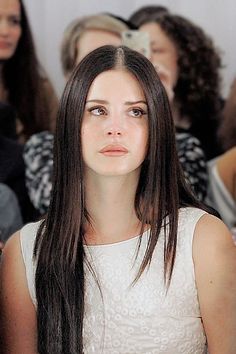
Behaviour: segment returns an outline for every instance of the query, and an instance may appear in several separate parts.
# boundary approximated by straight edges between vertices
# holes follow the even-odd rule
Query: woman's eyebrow
[[[125,105],[130,105],[142,103],[146,105],[147,105],[147,102],[143,100],[140,100],[136,101],[129,101],[125,102]]]
[[[91,103],[96,102],[94,103],[108,104],[108,101],[99,99],[90,99],[92,100],[87,100],[86,103]]]
[[[105,104],[109,104],[109,102],[105,100],[97,99],[93,99],[86,101],[86,104],[89,103],[96,103]],[[136,101],[129,101],[125,102],[125,105],[130,105],[142,103],[146,105],[147,105],[147,102],[143,100],[140,100]]]

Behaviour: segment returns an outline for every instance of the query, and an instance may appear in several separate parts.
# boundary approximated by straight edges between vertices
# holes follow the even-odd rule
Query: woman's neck
[[[97,179],[89,178],[86,181],[86,206],[91,219],[91,226],[87,226],[86,233],[86,242],[89,244],[104,244],[113,243],[125,240],[137,235],[140,233],[141,225],[136,215],[134,205],[137,186],[137,178],[134,178],[133,174],[126,176],[109,177],[95,178]]]

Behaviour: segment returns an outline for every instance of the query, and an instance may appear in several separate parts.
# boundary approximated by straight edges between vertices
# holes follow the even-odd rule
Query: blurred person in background
[[[32,221],[35,221],[39,214],[34,208],[30,201],[26,187],[25,174],[25,166],[23,158],[23,146],[19,142],[15,140],[16,134],[15,119],[16,121],[16,113],[12,107],[7,104],[0,103],[0,183],[6,186],[15,194],[14,198],[10,198],[11,200],[17,198],[17,202],[19,206],[22,219],[24,223]],[[3,223],[7,222],[7,210],[4,209],[3,200],[1,201],[0,218]],[[11,211],[8,212],[11,218]],[[5,208],[9,208],[6,203]],[[3,198],[7,201],[9,198]]]
[[[18,140],[23,143],[33,134],[47,129],[52,131],[55,125],[55,121],[58,105],[58,101],[54,91],[50,82],[38,61],[35,50],[32,36],[25,8],[22,0],[0,0],[0,101],[9,103],[16,110],[16,130]]]
[[[236,227],[236,145],[223,154],[213,159],[208,162],[209,182],[208,193],[207,200],[208,204],[215,208],[220,214],[225,224],[232,230]]]
[[[21,227],[23,226],[23,223],[21,213],[16,195],[14,193],[7,185],[0,183],[0,253],[5,243],[9,237]]]
[[[221,59],[212,41],[202,29],[184,17],[170,13],[167,8],[156,6],[145,6],[135,12],[129,19],[133,23],[141,30],[149,33],[151,44],[151,61],[156,68],[163,66],[169,74],[169,82],[173,90],[174,95],[172,106],[173,115],[178,132],[187,132],[199,139],[207,160],[217,156],[222,152],[217,136],[217,132],[222,110],[222,98],[220,92],[220,79],[219,70],[221,67]]]
[[[122,32],[130,29],[128,22],[111,14],[96,14],[98,15],[87,16],[73,20],[65,30],[62,41],[61,50],[61,60],[62,68],[65,78],[68,79],[70,75],[79,62],[89,53],[93,50],[104,45],[110,44],[113,45],[121,45],[121,40]]]

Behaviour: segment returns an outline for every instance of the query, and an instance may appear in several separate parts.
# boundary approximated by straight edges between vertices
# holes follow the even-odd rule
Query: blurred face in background
[[[21,27],[21,21],[20,2],[17,0],[0,0],[0,60],[7,60],[13,56],[14,54],[20,38],[22,30]]]
[[[77,47],[78,54],[76,62],[79,63],[86,55],[99,47],[106,45],[112,45],[117,46],[121,45],[121,37],[111,32],[104,30],[92,29],[90,30],[86,30],[81,36],[78,42]]]
[[[163,69],[169,76],[168,80],[171,87],[175,87],[178,77],[178,55],[176,46],[173,42],[166,34],[157,23],[153,22],[148,23],[144,24],[140,27],[140,30],[148,33],[150,38],[151,50],[151,55],[150,59],[152,63],[156,68],[158,73],[158,66],[161,70]],[[158,76],[162,79],[161,75]]]

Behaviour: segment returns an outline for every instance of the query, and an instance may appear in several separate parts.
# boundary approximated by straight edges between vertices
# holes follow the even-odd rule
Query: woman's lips
[[[0,41],[0,49],[7,49],[11,47],[12,46],[11,43],[2,41]]]
[[[120,145],[109,145],[103,148],[99,151],[100,153],[106,156],[122,156],[128,153],[128,150],[124,147]]]

